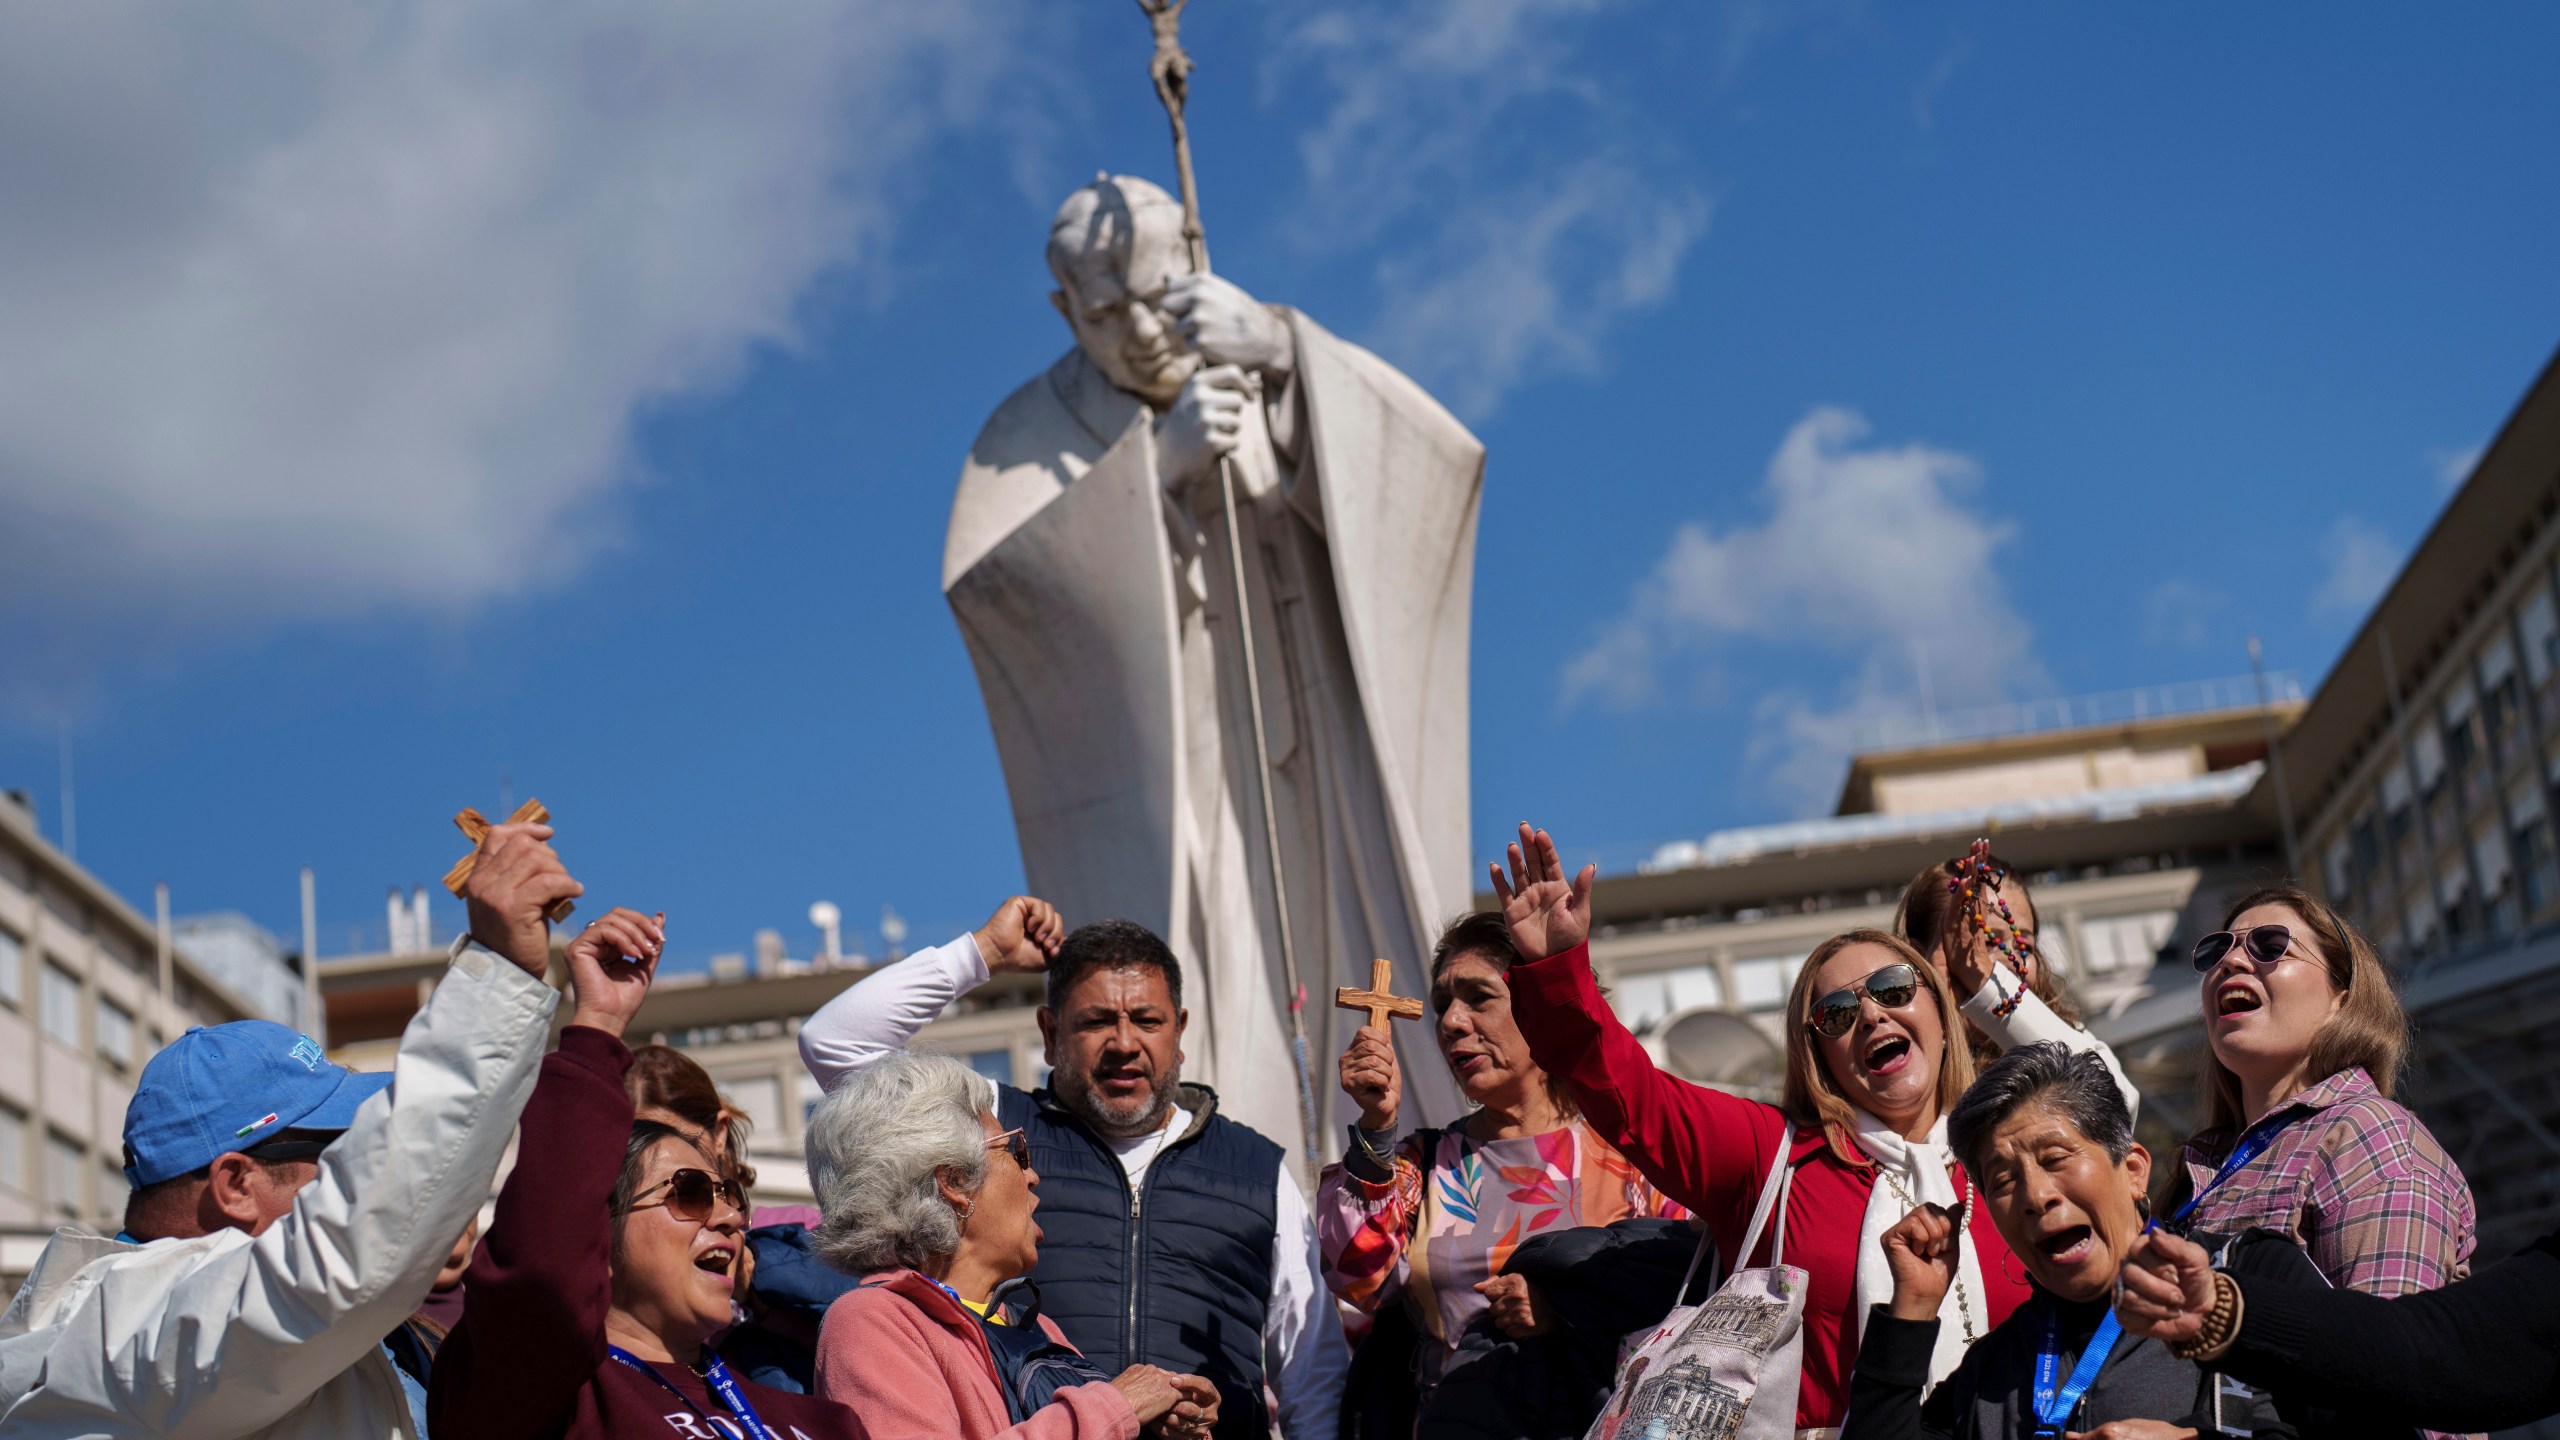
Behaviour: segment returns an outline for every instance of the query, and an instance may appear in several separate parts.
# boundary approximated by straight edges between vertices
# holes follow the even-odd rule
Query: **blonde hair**
[[[2343,1003],[2314,1036],[2306,1059],[2305,1076],[2314,1084],[2350,1069],[2363,1069],[2381,1096],[2392,1098],[2411,1043],[2410,1021],[2375,950],[2354,926],[2325,903],[2297,887],[2264,887],[2240,898],[2225,910],[2222,925],[2227,932],[2239,916],[2259,906],[2281,906],[2294,912],[2309,933],[2305,937],[2322,960],[2332,989],[2343,993]],[[2207,1044],[2200,1053],[2205,1131],[2224,1130],[2236,1136],[2246,1125],[2238,1079]]]
[[[1891,951],[1899,961],[1911,965],[1936,1004],[1943,1024],[1936,1101],[1940,1115],[1948,1114],[1975,1077],[1959,1008],[1944,979],[1908,941],[1883,930],[1861,927],[1824,940],[1802,963],[1788,1002],[1783,1109],[1801,1130],[1820,1126],[1834,1154],[1846,1164],[1865,1164],[1852,1139],[1856,1106],[1842,1092],[1817,1047],[1809,1024],[1817,974],[1831,958],[1852,945],[1875,945]]]

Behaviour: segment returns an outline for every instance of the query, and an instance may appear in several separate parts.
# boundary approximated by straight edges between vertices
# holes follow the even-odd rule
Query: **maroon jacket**
[[[632,1056],[620,1040],[595,1029],[573,1026],[565,1030],[522,1114],[516,1166],[499,1195],[494,1219],[466,1274],[464,1314],[436,1357],[429,1395],[430,1431],[477,1440],[732,1440],[744,1433],[703,1379],[684,1364],[654,1366],[684,1397],[608,1356],[605,1326],[610,1303],[611,1203],[635,1115],[623,1083]],[[852,1413],[837,1403],[740,1380],[750,1404],[780,1440],[863,1440]]]

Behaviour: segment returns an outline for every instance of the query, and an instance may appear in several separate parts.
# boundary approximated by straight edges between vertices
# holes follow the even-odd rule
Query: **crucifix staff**
[[[1304,1143],[1302,1151],[1312,1184],[1317,1171],[1318,1151],[1310,1055],[1303,1016],[1305,993],[1295,954],[1274,800],[1274,790],[1255,645],[1247,602],[1247,576],[1239,527],[1234,461],[1223,453],[1218,460],[1220,499],[1234,593],[1234,628],[1244,671],[1254,747],[1255,770],[1277,942],[1289,996],[1290,1039]],[[1171,125],[1183,219],[1182,232],[1194,272],[1207,275],[1209,266],[1186,119],[1188,80],[1193,64],[1179,40],[1179,19],[1189,0],[1136,0],[1149,19],[1154,40],[1149,74]]]

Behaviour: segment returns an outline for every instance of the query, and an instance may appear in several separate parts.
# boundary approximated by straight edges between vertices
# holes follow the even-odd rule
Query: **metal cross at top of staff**
[[[1255,770],[1276,939],[1288,995],[1292,1058],[1296,1074],[1304,1154],[1311,1179],[1316,1174],[1317,1136],[1311,1062],[1303,1015],[1305,990],[1295,956],[1286,883],[1281,864],[1278,825],[1257,658],[1251,624],[1239,624],[1234,628],[1245,680],[1255,751]],[[1183,233],[1195,272],[1206,275],[1209,269],[1185,114],[1192,61],[1179,43],[1179,19],[1189,0],[1136,0],[1150,20],[1154,44],[1149,73],[1171,123],[1183,216]],[[1245,615],[1248,584],[1235,495],[1235,467],[1231,456],[1221,454],[1218,464],[1221,505],[1237,616]]]

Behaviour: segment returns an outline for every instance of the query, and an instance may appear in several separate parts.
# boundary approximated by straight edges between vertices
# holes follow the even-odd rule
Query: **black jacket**
[[[2220,1366],[2250,1383],[2322,1393],[2333,1403],[2448,1433],[2520,1427],[2560,1412],[2560,1233],[2544,1237],[2513,1258],[2439,1290],[2387,1299],[2272,1274],[2245,1255],[2224,1266],[2242,1290],[2241,1330]]]
[[[2068,1377],[2107,1311],[2106,1302],[2068,1303],[2038,1288],[2031,1300],[1968,1350],[1956,1370],[1921,1400],[1939,1322],[1894,1320],[1885,1304],[1873,1307],[1859,1350],[1842,1440],[2029,1440],[2037,1431],[2032,1388],[2048,1321],[2058,1317],[2058,1374]],[[2339,1414],[2324,1400],[2288,1389],[2262,1390],[2173,1354],[2160,1341],[2124,1334],[2063,1426],[2066,1432],[2086,1431],[2113,1420],[2151,1419],[2191,1428],[2202,1437],[2235,1436],[2411,1440],[2409,1427]],[[2275,1231],[2254,1230],[2230,1242],[2194,1237],[2231,1261],[2240,1256],[2259,1269],[2325,1283],[2299,1247]]]
[[[1658,1323],[1674,1304],[1681,1277],[1698,1248],[1698,1233],[1681,1221],[1637,1218],[1602,1227],[1568,1228],[1521,1243],[1502,1271],[1525,1276],[1538,1286],[1542,1303],[1560,1324],[1554,1334],[1514,1339],[1494,1328],[1489,1314],[1479,1315],[1456,1341],[1457,1352],[1428,1396],[1418,1396],[1413,1361],[1423,1338],[1399,1304],[1385,1307],[1354,1360],[1343,1404],[1343,1440],[1579,1440],[1609,1400],[1620,1338]],[[1714,1276],[1703,1270],[1696,1291],[1711,1290]]]

